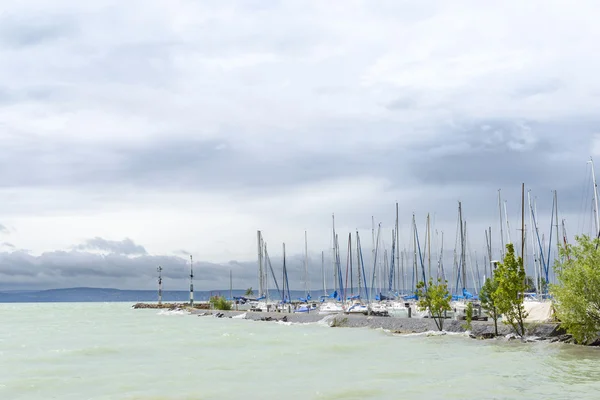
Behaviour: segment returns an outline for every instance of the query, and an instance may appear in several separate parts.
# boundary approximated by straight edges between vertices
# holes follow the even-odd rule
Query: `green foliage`
[[[417,305],[420,311],[428,310],[436,323],[437,328],[441,331],[443,330],[444,313],[451,310],[450,303],[451,296],[450,296],[447,285],[447,281],[443,281],[438,278],[436,285],[431,278],[426,286],[424,282],[419,282],[417,285],[417,292],[418,300]]]
[[[503,316],[503,321],[514,329],[515,333],[522,337],[525,333],[524,319],[528,316],[523,306],[524,294],[527,288],[526,283],[526,276],[523,265],[522,259],[515,257],[514,248],[513,244],[506,244],[507,251],[504,258],[503,262],[499,264],[494,273],[494,279],[498,281],[498,286],[495,292],[492,296],[498,310]]]
[[[541,293],[548,293],[548,288],[549,290],[548,283],[544,277],[540,276],[539,278],[538,276],[538,280]],[[556,269],[556,264],[554,266]]]
[[[212,296],[209,300],[210,303],[213,309],[227,311],[232,309],[232,303],[226,300],[225,297],[221,296]]]
[[[500,315],[495,298],[496,298],[497,294],[496,294],[498,287],[498,281],[494,276],[491,278],[487,278],[479,293],[479,297],[482,307],[488,316],[493,319],[494,325],[494,332],[497,337],[498,335],[498,327],[497,323]]]
[[[473,309],[473,305],[472,302],[467,302],[467,307],[465,311],[466,315],[466,322],[463,326],[465,330],[470,331],[472,328]]]
[[[576,236],[576,245],[569,244],[561,249],[562,263],[557,263],[555,267],[558,283],[557,285],[551,285],[551,293],[554,297],[556,314],[562,325],[571,334],[578,343],[586,344],[596,339],[600,330],[600,250],[599,246],[600,240],[585,236]]]
[[[527,276],[525,282],[526,288],[526,292],[536,292],[537,290],[535,280],[533,277],[529,276]]]
[[[254,291],[253,291],[252,287],[251,287],[247,289],[245,293],[245,296],[252,296],[254,295]]]

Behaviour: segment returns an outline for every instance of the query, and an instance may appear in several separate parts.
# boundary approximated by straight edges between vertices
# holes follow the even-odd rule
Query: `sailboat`
[[[297,313],[309,313],[317,310],[317,303],[311,301],[311,297],[309,284],[308,271],[308,262],[307,239],[307,232],[305,231],[304,239],[305,239],[304,269],[305,297],[300,299],[299,299],[301,303],[297,305],[293,312]]]
[[[336,288],[332,294],[322,298],[323,302],[319,307],[318,312],[321,315],[335,314],[343,312],[343,308],[339,301],[343,295],[341,281],[341,271],[339,267],[339,248],[337,240],[337,236],[335,230],[335,218],[332,214],[332,237],[333,241],[332,252],[332,263],[334,271],[335,283]],[[340,292],[338,295],[338,288]]]

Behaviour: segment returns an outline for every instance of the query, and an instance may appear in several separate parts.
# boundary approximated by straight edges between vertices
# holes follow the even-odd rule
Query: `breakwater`
[[[177,309],[204,310],[210,310],[210,304],[206,303],[196,303],[192,306],[188,303],[164,303],[160,304],[156,303],[137,303],[132,306],[132,308],[137,309],[164,309],[173,310]]]
[[[371,316],[348,314],[321,315],[317,313],[289,313],[267,312],[235,311],[220,311],[214,310],[201,312],[194,310],[193,314],[200,316],[226,318],[239,318],[256,321],[294,323],[324,323],[331,327],[384,329],[399,334],[423,333],[437,330],[435,320],[428,318],[406,318]],[[527,324],[527,340],[543,340],[567,342],[572,342],[572,338],[563,331],[557,323],[544,323],[542,324]],[[492,321],[472,321],[469,333],[474,338],[485,339],[494,338],[494,326]],[[446,319],[444,323],[444,332],[461,333],[467,332],[465,321]],[[513,333],[509,325],[498,323],[498,336],[509,336]]]

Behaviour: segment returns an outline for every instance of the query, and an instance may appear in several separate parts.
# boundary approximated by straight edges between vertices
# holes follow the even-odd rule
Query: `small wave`
[[[400,333],[396,334],[399,336],[412,337],[424,336],[426,337],[433,336],[468,336],[468,332],[456,332],[440,331],[436,331],[430,330],[430,331],[414,333],[405,333],[407,334]]]
[[[230,317],[233,319],[245,319],[246,317],[246,313],[242,313],[244,314],[237,315]]]
[[[326,315],[325,317],[315,323],[318,325],[329,327],[331,327],[333,321],[337,316],[336,314],[332,314],[330,315]]]
[[[159,315],[189,315],[190,313],[191,312],[179,309],[175,309],[173,310],[161,310],[156,314]]]

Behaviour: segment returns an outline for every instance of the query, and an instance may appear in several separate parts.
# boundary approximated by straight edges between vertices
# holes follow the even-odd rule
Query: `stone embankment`
[[[210,304],[206,303],[195,303],[192,308],[188,303],[164,303],[160,304],[156,303],[137,303],[131,307],[135,309],[166,309],[170,310],[181,309],[185,309],[206,310],[210,310]]]
[[[403,318],[341,314],[325,316],[317,313],[291,313],[236,311],[222,311],[213,310],[206,312],[192,311],[199,316],[210,316],[222,318],[230,318],[234,317],[257,321],[275,321],[295,323],[312,323],[321,322],[333,327],[339,327],[384,329],[394,333],[401,334],[423,333],[438,330],[434,320],[429,318]],[[572,342],[571,336],[565,334],[558,324],[546,323],[528,324],[527,335],[527,341],[547,340],[551,342]],[[469,333],[472,338],[483,339],[495,338],[493,321],[472,321],[472,327]],[[446,319],[443,326],[444,331],[454,333],[465,333],[465,321]],[[513,338],[511,328],[499,322],[498,327],[499,336]]]

